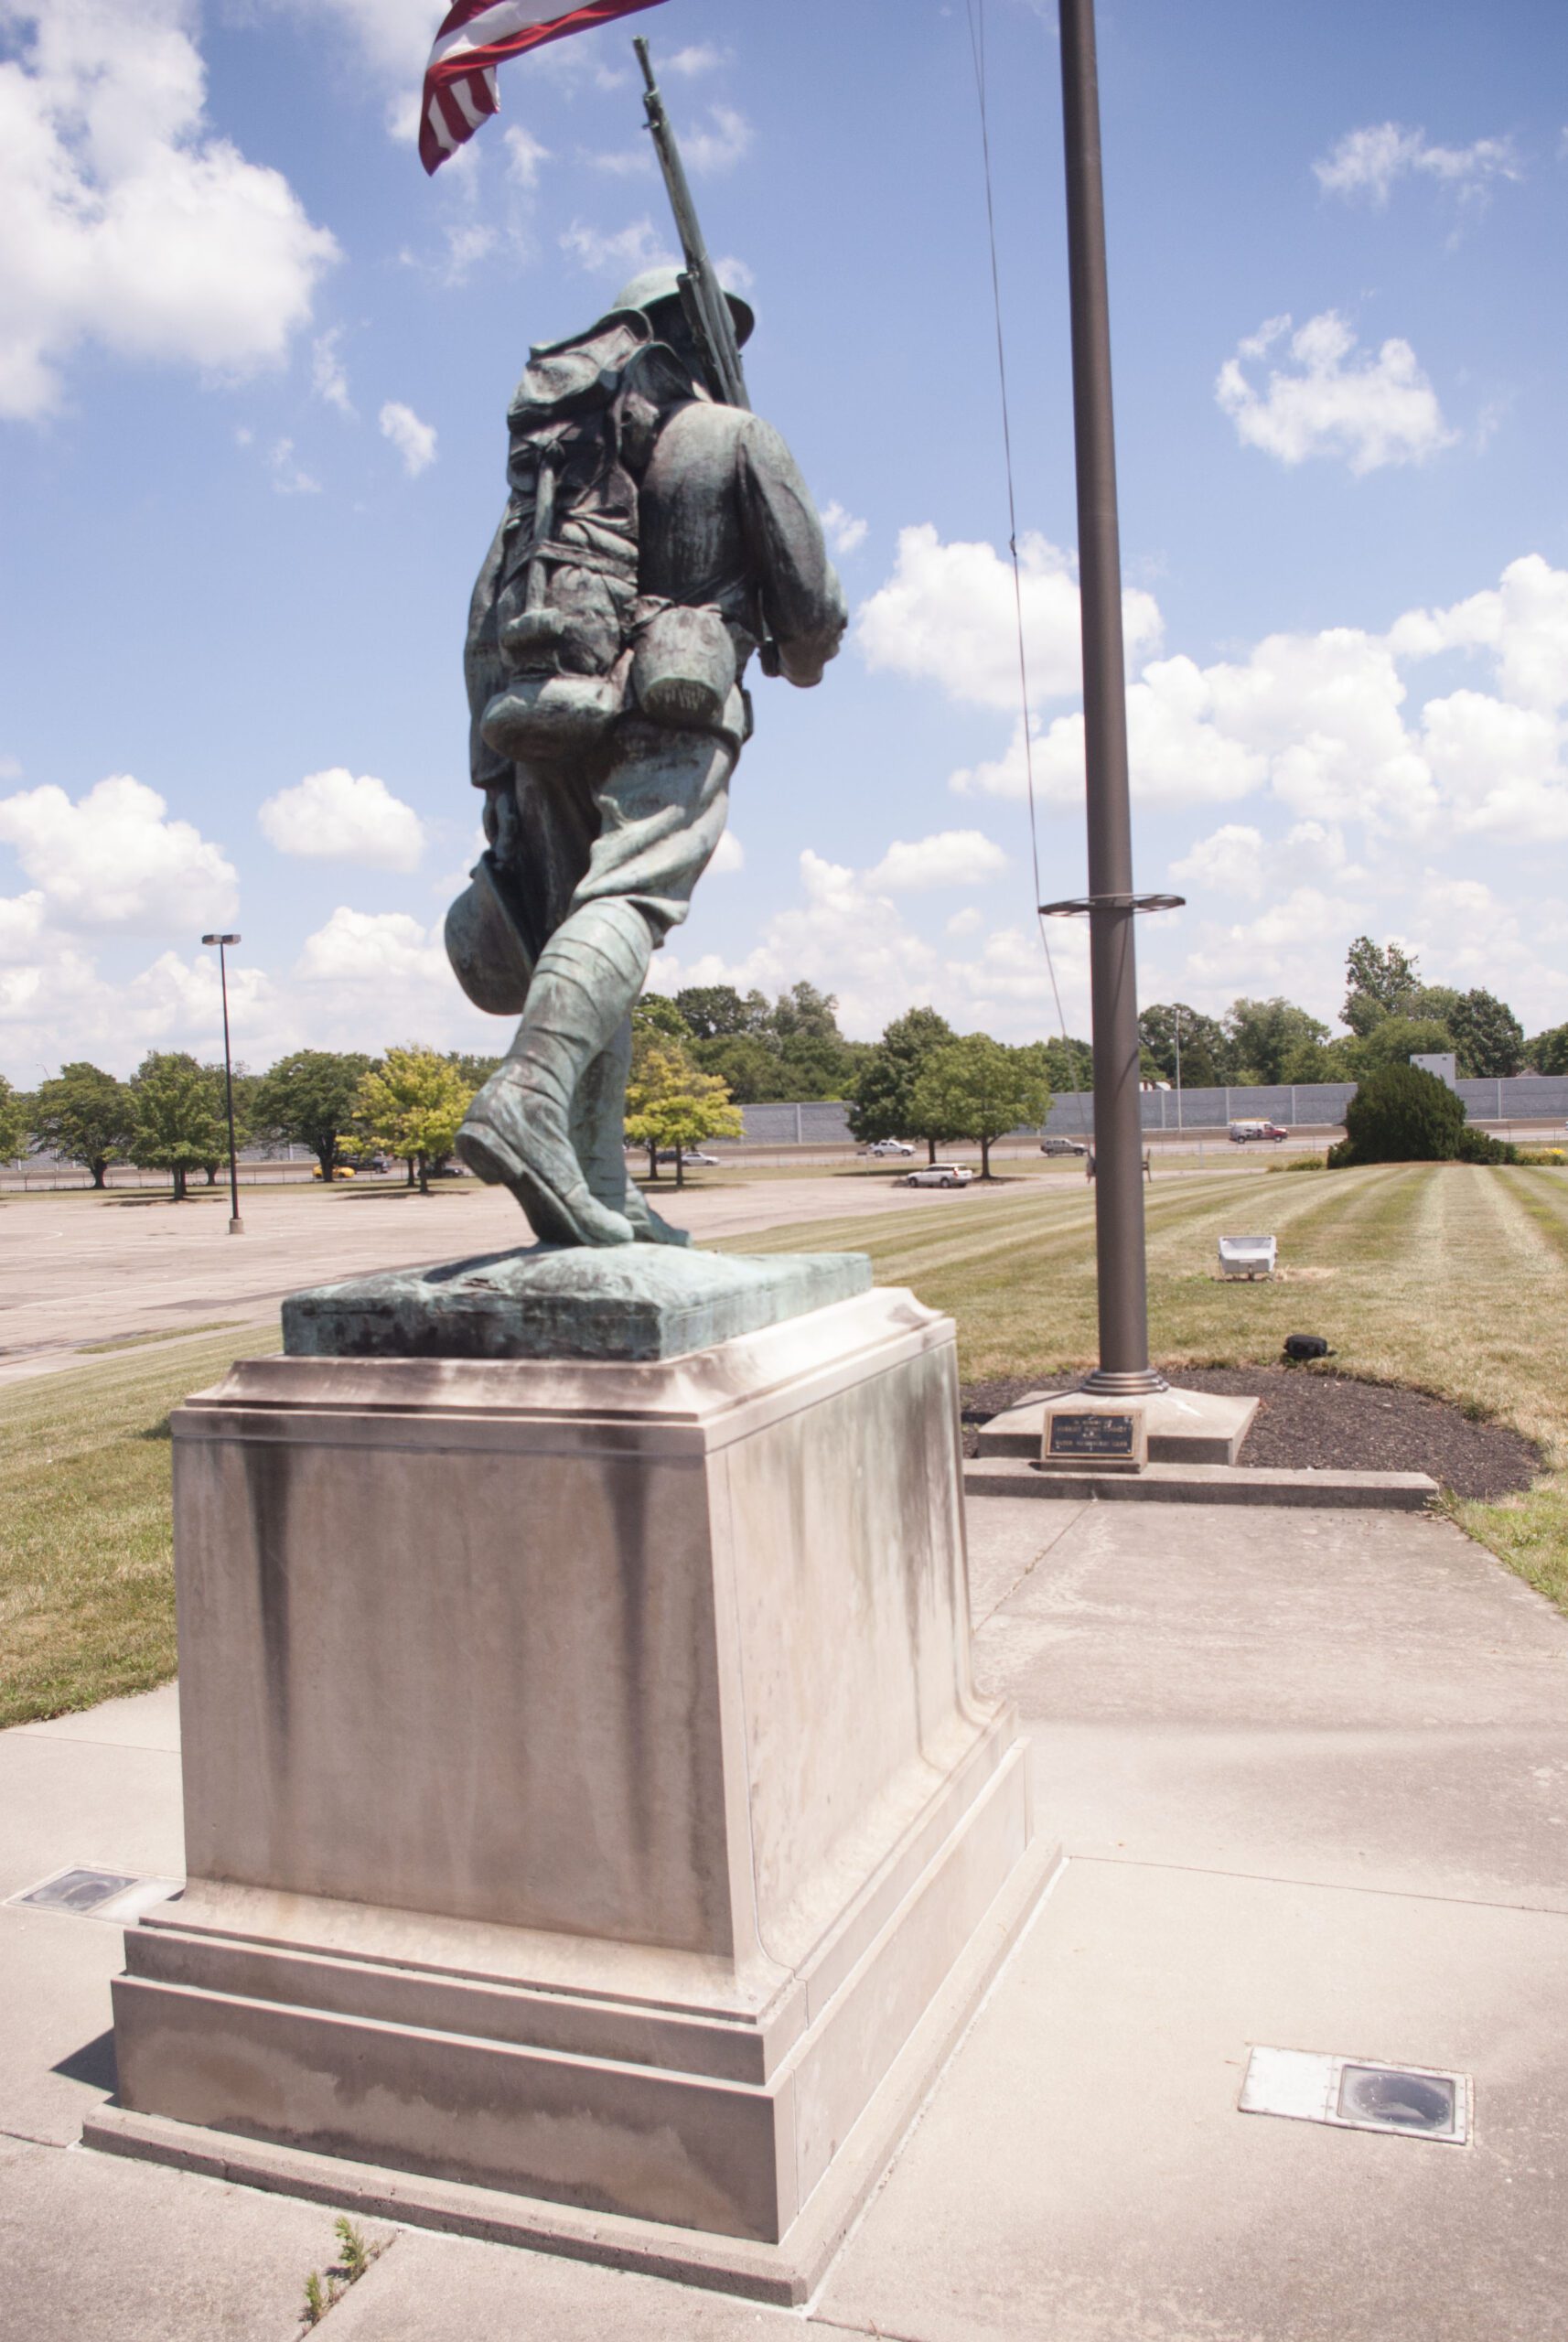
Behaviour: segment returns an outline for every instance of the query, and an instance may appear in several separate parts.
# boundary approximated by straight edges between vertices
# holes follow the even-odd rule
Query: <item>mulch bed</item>
[[[1544,1466],[1535,1444],[1506,1426],[1476,1421],[1447,1402],[1402,1387],[1367,1382],[1317,1369],[1279,1365],[1222,1369],[1166,1368],[1171,1381],[1186,1388],[1233,1395],[1258,1395],[1262,1402],[1240,1454],[1243,1466],[1423,1472],[1461,1498],[1494,1499],[1528,1487]],[[1008,1379],[967,1384],[961,1391],[966,1456],[977,1454],[980,1424],[1050,1384],[1036,1380]]]

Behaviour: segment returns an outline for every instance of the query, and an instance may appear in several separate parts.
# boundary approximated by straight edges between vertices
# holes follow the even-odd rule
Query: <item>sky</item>
[[[217,971],[203,931],[238,929],[230,978],[236,1056],[260,1068],[291,1047],[502,1048],[510,1028],[467,1004],[445,962],[440,924],[478,845],[460,661],[468,591],[504,500],[505,407],[530,346],[587,326],[673,238],[642,121],[630,35],[650,38],[713,252],[759,316],[746,361],[753,402],[789,438],[823,516],[854,615],[843,652],[813,692],[754,677],[757,727],[734,783],[731,832],[650,981],[823,987],[857,1038],[918,1002],[1015,1041],[1059,1029],[1036,919],[972,23],[982,23],[1014,454],[1043,898],[1086,886],[1058,52],[1052,0],[673,0],[501,69],[501,114],[431,181],[413,147],[420,77],[441,0],[0,0],[0,1070],[23,1088],[81,1056],[128,1074],[150,1047],[220,1051]],[[1426,980],[1498,991],[1532,1031],[1568,1019],[1568,9],[1555,0],[1101,0],[1100,26],[1137,882],[1187,900],[1140,924],[1140,993],[1219,1013],[1234,995],[1285,994],[1336,1025],[1347,944],[1362,930],[1415,950]],[[1066,1023],[1088,1028],[1084,936],[1063,921],[1051,933]]]

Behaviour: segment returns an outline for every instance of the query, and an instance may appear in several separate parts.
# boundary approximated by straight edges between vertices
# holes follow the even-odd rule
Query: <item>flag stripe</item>
[[[438,31],[426,70],[419,152],[426,171],[432,173],[471,135],[482,118],[499,110],[495,71],[497,65],[545,42],[602,25],[660,4],[662,0],[585,0],[563,12],[559,0],[455,0]]]

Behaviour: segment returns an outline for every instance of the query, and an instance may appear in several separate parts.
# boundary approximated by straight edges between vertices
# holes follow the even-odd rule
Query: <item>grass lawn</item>
[[[1568,1610],[1568,1171],[1439,1165],[1267,1176],[1243,1184],[1218,1175],[1155,1182],[1146,1192],[1151,1348],[1164,1365],[1276,1362],[1288,1331],[1322,1333],[1336,1350],[1336,1370],[1429,1390],[1481,1417],[1504,1421],[1540,1443],[1552,1467],[1530,1491],[1498,1502],[1457,1504],[1455,1517],[1530,1582]],[[1091,1193],[1079,1181],[1057,1190],[1036,1189],[970,1220],[960,1193],[941,1211],[800,1225],[725,1240],[731,1251],[860,1250],[871,1254],[879,1284],[905,1284],[957,1319],[965,1379],[1050,1372],[1091,1362],[1096,1353]],[[1219,1233],[1276,1233],[1283,1275],[1274,1284],[1219,1283],[1213,1273]]]
[[[1325,1334],[1339,1371],[1415,1385],[1513,1425],[1541,1444],[1550,1467],[1530,1491],[1498,1503],[1457,1505],[1456,1518],[1530,1582],[1568,1610],[1568,1171],[1441,1166],[1249,1177],[1204,1175],[1155,1182],[1147,1192],[1152,1348],[1164,1364],[1276,1361],[1288,1331]],[[0,1725],[61,1712],[166,1681],[175,1666],[166,1413],[185,1395],[215,1380],[233,1358],[276,1347],[276,1337],[241,1327],[21,1383],[0,1396]],[[929,1206],[873,1219],[820,1219],[728,1239],[722,1249],[747,1252],[860,1250],[871,1253],[880,1283],[906,1285],[957,1318],[966,1378],[1051,1372],[1090,1361],[1095,1352],[1091,1192],[1081,1178],[1033,1180],[976,1211],[961,1192]],[[1273,1284],[1219,1284],[1212,1273],[1219,1233],[1275,1232],[1284,1275]]]
[[[235,1358],[277,1348],[277,1335],[252,1327],[179,1343],[164,1354],[137,1348],[114,1360],[15,1385],[0,1398],[0,1727],[63,1712],[163,1683],[176,1671],[167,1413],[189,1392],[214,1381]]]

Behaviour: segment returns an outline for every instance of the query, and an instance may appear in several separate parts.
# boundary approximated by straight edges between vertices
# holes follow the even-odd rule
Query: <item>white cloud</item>
[[[537,188],[541,166],[550,159],[550,151],[525,128],[520,125],[512,125],[504,132],[504,143],[508,155],[508,175],[515,183],[529,190]]]
[[[690,44],[669,57],[659,59],[658,72],[661,79],[672,74],[692,78],[714,69],[723,61],[721,52],[710,44]]]
[[[448,1013],[455,983],[443,944],[441,923],[428,929],[407,913],[362,913],[340,905],[303,946],[295,972],[303,984],[330,987],[346,1006],[373,1016],[391,1030],[413,1029],[422,1019]]]
[[[408,872],[417,867],[425,845],[424,829],[416,812],[374,776],[355,776],[341,767],[317,772],[263,801],[257,816],[263,833],[279,852],[300,858],[346,860],[389,871]]]
[[[852,516],[838,500],[832,500],[822,511],[820,516],[830,544],[833,552],[842,557],[847,557],[858,549],[866,538],[868,524],[864,519]]]
[[[356,416],[341,352],[343,328],[335,327],[316,339],[312,352],[312,386],[314,393],[351,421]]]
[[[387,402],[381,409],[379,422],[381,432],[398,450],[409,478],[416,478],[436,459],[437,434],[435,426],[422,421],[411,408],[400,402]]]
[[[1333,878],[1342,886],[1366,884],[1369,874],[1349,863],[1342,833],[1336,827],[1315,821],[1296,822],[1281,840],[1266,840],[1261,830],[1249,824],[1227,823],[1197,843],[1169,868],[1172,882],[1197,899],[1227,894],[1254,900],[1282,886],[1288,889],[1319,878]]]
[[[42,893],[49,919],[72,928],[147,934],[168,930],[197,931],[231,920],[238,905],[236,873],[220,850],[187,822],[168,819],[163,797],[127,774],[103,779],[74,805],[63,790],[48,784],[0,800],[0,842],[11,845],[26,875]]]
[[[1496,179],[1518,180],[1524,175],[1516,149],[1509,138],[1483,138],[1459,149],[1430,144],[1423,131],[1387,122],[1353,130],[1339,138],[1329,155],[1314,162],[1313,170],[1324,190],[1348,198],[1364,197],[1378,208],[1386,204],[1396,181],[1421,174],[1457,192],[1463,199],[1477,200]]]
[[[312,495],[320,493],[320,483],[295,462],[294,440],[285,436],[277,440],[271,448],[268,457],[274,492],[285,495]]]
[[[988,543],[943,543],[930,523],[901,531],[894,575],[860,607],[855,628],[858,648],[871,670],[938,682],[953,700],[990,708],[1016,710],[1019,701],[1018,658],[1011,568]],[[1020,539],[1021,584],[1031,693],[1039,699],[1077,693],[1081,678],[1078,587],[1070,557],[1033,533]],[[1159,610],[1151,594],[1131,588],[1123,594],[1123,622],[1129,652],[1154,648],[1160,632]]]
[[[678,265],[678,255],[671,248],[662,231],[656,229],[650,218],[645,217],[611,234],[577,220],[560,236],[560,246],[587,273],[594,274],[613,273],[626,279],[655,266]]]
[[[442,10],[430,0],[282,0],[312,25],[324,16],[336,19],[354,38],[367,62],[382,75],[401,81],[422,75]]]
[[[283,360],[295,332],[308,321],[317,282],[338,252],[332,235],[312,224],[282,173],[249,163],[230,142],[213,135],[205,119],[205,70],[194,39],[194,0],[145,0],[130,13],[112,0],[7,0],[5,15],[21,41],[20,53],[0,64],[0,417],[34,418],[56,409],[62,396],[61,369],[74,349],[91,339],[123,359],[189,364],[215,376],[242,376]]]
[[[714,876],[732,875],[740,871],[745,865],[746,857],[742,843],[733,831],[725,829],[707,869]]]
[[[1392,337],[1375,354],[1360,353],[1354,331],[1336,311],[1314,317],[1292,335],[1289,347],[1294,371],[1273,370],[1262,392],[1249,380],[1242,362],[1261,360],[1291,328],[1288,316],[1271,320],[1223,364],[1216,382],[1217,402],[1235,424],[1240,439],[1294,466],[1314,457],[1342,457],[1357,477],[1389,465],[1423,461],[1457,438],[1444,420],[1438,398],[1408,341]]]
[[[889,893],[921,891],[934,887],[980,886],[1001,874],[1007,866],[1007,857],[993,841],[976,830],[942,832],[916,841],[893,841],[879,864],[865,875],[867,886]]]
[[[944,931],[949,937],[957,940],[980,931],[984,924],[983,915],[976,906],[971,905],[957,912],[945,922]]]
[[[708,120],[711,127],[681,130],[680,136],[682,156],[688,168],[699,175],[720,175],[731,169],[749,150],[755,137],[751,125],[736,109],[722,104],[709,108]]]

